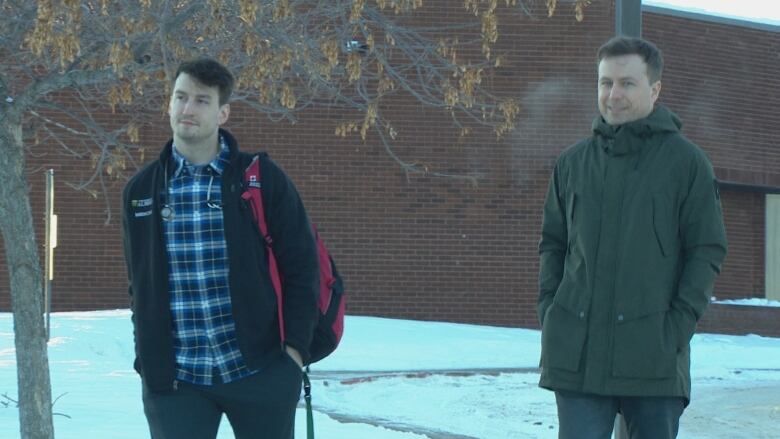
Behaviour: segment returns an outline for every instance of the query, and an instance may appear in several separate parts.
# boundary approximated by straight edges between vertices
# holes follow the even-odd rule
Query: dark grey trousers
[[[612,433],[617,413],[622,413],[627,425],[629,439],[674,439],[678,435],[679,419],[685,407],[685,399],[680,397],[633,397],[605,396],[565,391],[555,391],[559,423],[559,439],[609,439]]]
[[[254,375],[227,384],[221,383],[210,386],[202,386],[179,382],[176,390],[165,392],[152,392],[143,386],[143,403],[152,439],[215,439],[223,414],[226,415],[233,429],[236,439],[293,439],[295,413],[301,389],[302,371],[289,355],[282,353],[279,358]]]

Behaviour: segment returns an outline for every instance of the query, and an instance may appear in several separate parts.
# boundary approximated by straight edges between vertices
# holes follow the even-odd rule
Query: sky
[[[314,416],[317,439],[556,439],[557,431],[554,394],[537,386],[541,333],[537,330],[347,316],[344,337],[336,352],[312,368]],[[55,431],[57,439],[137,439],[149,437],[141,402],[140,379],[132,369],[133,345],[129,310],[53,313],[49,354],[55,417]],[[780,414],[780,338],[697,334],[692,341],[693,400],[682,417],[679,439],[777,438],[777,424]],[[13,319],[11,313],[0,313],[0,438],[9,439],[19,438],[18,411],[10,400],[16,397],[16,365],[13,338]],[[296,420],[296,439],[305,439],[305,413],[299,404]],[[233,435],[228,423],[223,421],[218,439],[231,439]]]
[[[707,14],[739,19],[780,26],[780,1],[776,0],[642,0],[642,5],[656,6]]]

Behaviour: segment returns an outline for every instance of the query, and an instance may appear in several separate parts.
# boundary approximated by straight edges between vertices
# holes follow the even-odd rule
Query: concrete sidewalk
[[[720,384],[716,381],[704,383],[694,381],[691,405],[684,412],[681,422],[680,438],[725,439],[743,438],[760,439],[772,439],[780,437],[780,380],[762,382],[759,387],[755,381],[751,383],[750,387],[736,386],[732,383]],[[769,432],[767,426],[775,426]]]
[[[683,415],[678,439],[732,439],[736,438],[767,439],[780,437],[780,370],[777,379],[758,382],[752,381],[743,383],[714,379],[694,380],[692,402]],[[492,438],[480,438],[459,432],[457,427],[447,428],[432,428],[424,422],[403,422],[394,413],[371,412],[353,413],[318,405],[316,393],[331,385],[349,386],[360,392],[362,386],[382,386],[384,381],[389,385],[398,380],[424,381],[430,378],[448,378],[456,381],[460,378],[480,376],[495,376],[503,374],[538,375],[538,368],[504,368],[494,369],[413,370],[409,371],[318,371],[310,373],[315,386],[315,410],[343,423],[361,423],[384,427],[395,431],[416,433],[432,439],[496,439]],[[503,418],[507,425],[517,423],[523,418],[524,423],[548,419],[554,423],[556,409],[554,399],[551,395],[544,404],[537,403],[526,412],[517,414],[517,418]],[[511,398],[511,394],[540,391],[535,385],[538,377],[527,379],[527,387],[518,388],[486,387],[483,392]],[[556,435],[555,430],[549,430],[545,434]],[[519,433],[519,437],[527,437]]]

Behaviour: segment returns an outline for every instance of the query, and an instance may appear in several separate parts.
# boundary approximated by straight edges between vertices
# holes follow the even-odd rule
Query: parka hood
[[[606,150],[610,155],[617,155],[630,154],[639,151],[645,142],[641,141],[659,134],[679,132],[682,126],[681,120],[665,106],[659,104],[647,117],[619,125],[610,125],[600,116],[594,119],[592,126],[593,134],[598,144]]]

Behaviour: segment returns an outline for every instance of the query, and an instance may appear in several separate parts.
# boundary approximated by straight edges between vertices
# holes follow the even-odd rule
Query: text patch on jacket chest
[[[133,213],[135,218],[150,216],[152,213],[152,208],[153,198],[145,198],[143,199],[134,199],[130,202]]]

